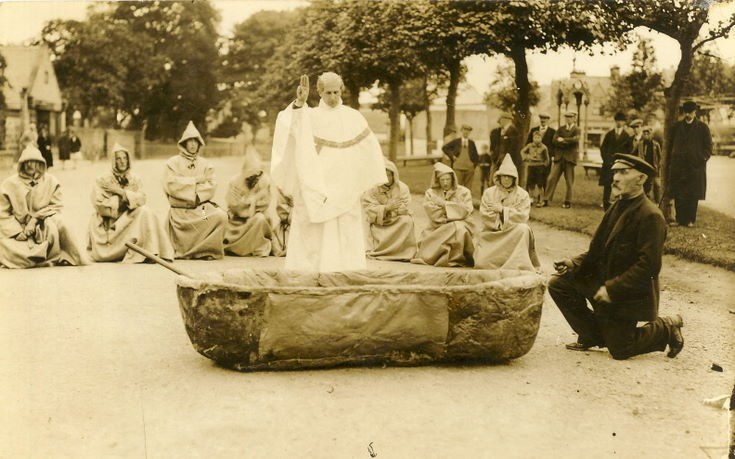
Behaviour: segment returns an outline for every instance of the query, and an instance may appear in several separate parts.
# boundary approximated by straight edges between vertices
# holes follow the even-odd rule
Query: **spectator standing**
[[[460,185],[464,186],[470,189],[475,169],[479,161],[478,153],[475,142],[469,138],[472,128],[469,124],[463,124],[461,128],[461,136],[449,142],[442,147],[442,152],[450,158],[450,162],[457,175]]]
[[[542,142],[542,137],[541,132],[535,131],[532,137],[533,141],[527,145],[521,150],[525,171],[524,175],[526,182],[523,187],[527,190],[531,190],[531,197],[536,201],[537,205],[541,204],[544,192],[548,167],[550,163],[549,153],[547,148]]]
[[[481,173],[481,196],[484,190],[490,186],[491,177],[492,159],[490,152],[490,148],[489,144],[483,144],[482,148],[482,152],[479,156],[479,165]]]
[[[612,167],[614,155],[620,153],[630,153],[633,149],[633,139],[629,133],[625,130],[626,117],[623,113],[618,112],[614,115],[615,127],[606,133],[600,146],[600,150],[602,161],[602,165],[598,182],[603,188],[602,203],[604,209],[607,210],[611,204],[610,199],[612,184]]]
[[[561,176],[564,175],[566,189],[564,202],[562,208],[570,208],[573,193],[574,175],[574,171],[577,161],[579,147],[580,133],[579,127],[576,124],[576,113],[572,111],[568,111],[565,115],[565,120],[566,124],[560,127],[557,131],[553,143],[553,162],[547,183],[546,190],[546,194],[540,207],[544,207],[548,206],[548,201],[553,200],[554,193]]]
[[[675,206],[676,220],[673,224],[693,227],[696,220],[698,201],[706,198],[706,164],[712,153],[712,139],[710,131],[707,125],[696,117],[698,106],[694,101],[688,101],[683,104],[682,110],[685,116],[673,125],[667,144],[667,155],[669,162],[668,196],[673,197]]]
[[[46,161],[47,169],[53,168],[53,156],[51,142],[47,127],[45,125],[41,125],[41,127],[37,142],[38,143],[38,147],[45,161]]]
[[[632,142],[631,149],[624,153],[627,153],[635,155],[636,153],[638,143],[642,140],[642,130],[643,120],[636,118],[630,122],[629,126],[632,130]],[[615,153],[621,153],[620,151]]]
[[[490,176],[491,181],[495,172],[499,167],[505,156],[509,154],[517,170],[520,170],[522,163],[520,155],[520,147],[518,140],[517,128],[513,125],[513,116],[509,113],[503,113],[499,119],[500,126],[494,129],[490,135],[490,145],[492,161]]]
[[[646,194],[652,201],[658,205],[661,200],[661,185],[660,181],[661,171],[661,146],[653,137],[653,129],[649,126],[642,126],[642,136],[641,140],[638,144],[636,151],[636,155],[640,157],[653,166],[655,172],[646,182],[644,186],[644,190]]]

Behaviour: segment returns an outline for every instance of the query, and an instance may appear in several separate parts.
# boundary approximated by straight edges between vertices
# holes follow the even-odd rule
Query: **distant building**
[[[16,155],[18,147],[18,141],[29,124],[34,123],[38,126],[45,124],[52,136],[58,135],[63,128],[62,109],[62,98],[48,49],[41,46],[34,47],[15,45],[0,46],[0,53],[7,63],[4,71],[5,83],[2,88],[6,108],[0,112],[0,151],[6,151],[10,155]]]

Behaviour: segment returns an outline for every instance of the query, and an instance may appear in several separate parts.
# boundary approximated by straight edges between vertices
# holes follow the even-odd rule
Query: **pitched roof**
[[[48,49],[44,47],[35,46],[6,45],[8,46],[0,46],[0,53],[5,58],[6,64],[4,75],[7,81],[2,88],[8,110],[21,110],[21,92],[23,88],[27,89],[29,96],[33,98],[34,107],[55,111],[60,111],[62,107],[62,98]]]

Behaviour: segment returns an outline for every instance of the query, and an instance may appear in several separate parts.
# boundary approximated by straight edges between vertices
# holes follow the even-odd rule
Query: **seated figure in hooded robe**
[[[494,185],[484,192],[481,200],[480,211],[482,228],[477,238],[474,255],[476,268],[491,269],[504,269],[534,270],[541,267],[535,251],[533,233],[527,223],[530,214],[531,200],[528,192],[518,186],[518,173],[510,155],[506,155],[493,178]]]
[[[273,230],[272,247],[272,256],[282,257],[286,255],[288,238],[290,231],[292,213],[294,205],[293,198],[282,191],[278,189],[276,200],[275,212],[272,218],[271,226]]]
[[[228,215],[212,201],[216,189],[215,170],[211,163],[200,156],[200,149],[205,145],[203,139],[193,123],[189,122],[178,144],[180,153],[167,161],[164,182],[164,189],[171,207],[168,218],[168,231],[174,250],[174,257],[178,259],[220,259],[224,257],[224,232]]]
[[[442,267],[450,267],[473,266],[474,262],[473,258],[474,246],[472,238],[473,228],[469,218],[473,210],[471,193],[469,189],[457,184],[457,178],[453,169],[441,163],[435,163],[433,171],[431,187],[426,191],[423,206],[429,218],[429,227],[423,231],[419,242],[417,256],[411,262]]]
[[[271,241],[273,235],[268,212],[271,199],[271,182],[269,176],[264,172],[259,156],[252,146],[246,153],[241,172],[230,181],[226,199],[228,208],[228,221],[225,232],[224,240],[226,253],[241,256],[250,256],[265,257],[270,255],[272,246]]]
[[[146,206],[146,195],[143,191],[141,177],[131,172],[131,159],[129,151],[116,143],[112,150],[112,169],[96,179],[91,198],[95,213],[90,220],[87,249],[92,259],[98,262],[110,262],[139,263],[147,260],[144,256],[129,248],[124,244],[130,241],[151,253],[169,261],[173,259],[173,248],[155,213]]]
[[[5,179],[0,185],[0,266],[8,268],[27,268],[58,265],[67,266],[83,264],[80,254],[67,228],[59,217],[62,208],[60,184],[56,178],[46,172],[46,164],[40,151],[34,145],[28,145],[21,154],[18,161],[17,173]]]
[[[363,208],[369,224],[368,236],[370,249],[367,253],[368,257],[381,260],[398,261],[409,261],[416,255],[417,247],[414,230],[414,221],[409,209],[411,197],[408,186],[399,180],[398,170],[394,163],[386,159],[386,173],[388,180],[385,184],[377,186],[367,191],[363,196]]]

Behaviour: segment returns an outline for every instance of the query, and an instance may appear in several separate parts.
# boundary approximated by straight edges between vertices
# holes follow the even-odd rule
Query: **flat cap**
[[[544,112],[540,113],[539,113],[538,117],[541,119],[550,119],[550,116],[546,113],[542,113]]]
[[[653,130],[652,126],[646,125],[641,128],[642,132],[652,132]]]
[[[643,159],[637,156],[628,154],[621,154],[619,153],[614,155],[614,161],[611,170],[627,169],[630,168],[640,171],[648,176],[655,176],[656,174],[654,167]]]
[[[573,111],[567,111],[564,116],[567,117],[576,117],[577,115],[577,113]]]
[[[643,121],[641,119],[637,118],[633,120],[629,123],[630,128],[631,127],[639,127],[643,125]]]
[[[464,123],[466,124],[462,124],[461,127],[462,130],[473,130],[472,126],[468,124]]]
[[[627,118],[625,114],[621,112],[617,112],[616,114],[615,112],[614,119],[616,121],[626,121],[627,119]]]

